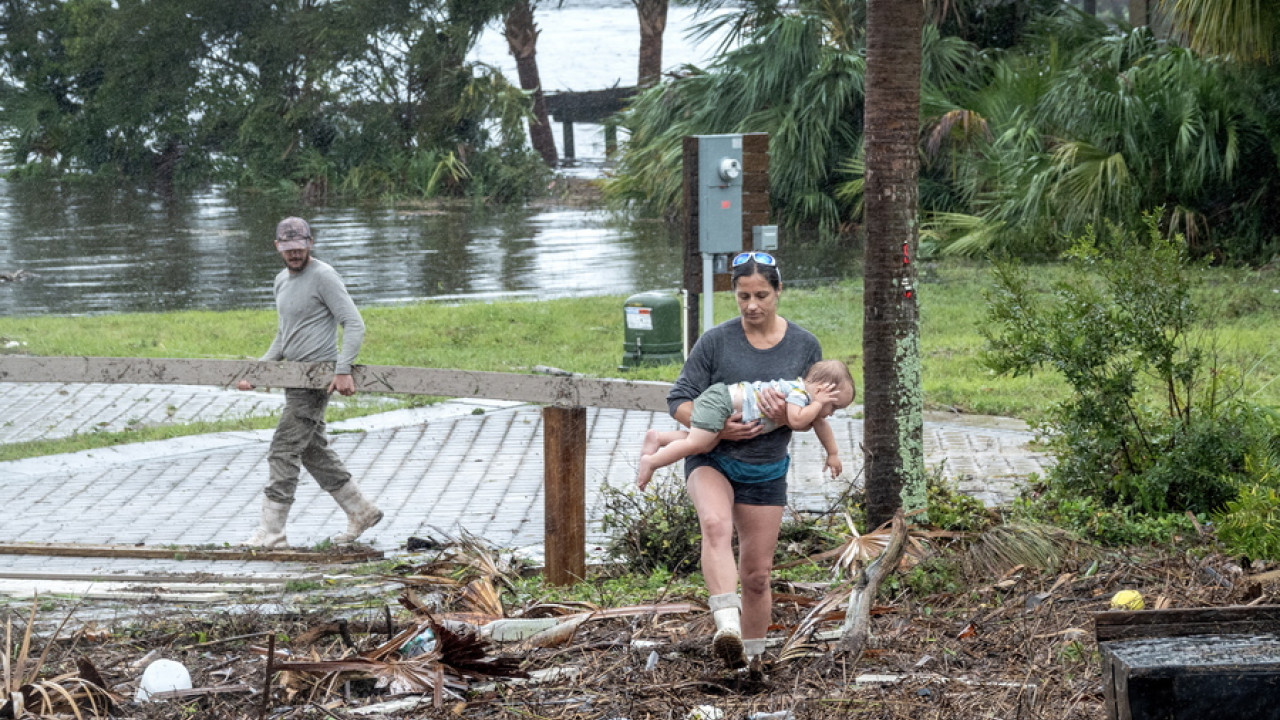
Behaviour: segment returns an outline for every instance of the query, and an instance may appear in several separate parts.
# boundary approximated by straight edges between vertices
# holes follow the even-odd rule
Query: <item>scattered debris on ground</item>
[[[251,608],[182,610],[158,602],[154,616],[110,627],[98,621],[76,625],[74,607],[53,631],[33,631],[50,611],[39,598],[20,614],[10,605],[5,619],[0,718],[53,717],[176,718],[484,718],[806,720],[813,718],[1098,718],[1105,713],[1094,613],[1108,612],[1119,591],[1137,592],[1148,609],[1260,604],[1272,601],[1274,573],[1250,577],[1227,558],[1163,550],[1114,552],[1067,545],[1049,568],[1014,563],[976,542],[951,548],[913,533],[897,572],[884,578],[876,602],[868,605],[868,636],[860,654],[841,650],[852,581],[776,583],[771,648],[764,662],[737,672],[721,667],[707,648],[713,624],[701,598],[664,596],[651,603],[614,608],[576,601],[505,607],[502,590],[514,569],[474,544],[448,545],[400,563],[377,577],[376,592],[356,603],[348,591],[340,609],[320,602],[313,611],[253,612]],[[960,575],[928,574],[929,559],[949,552]],[[172,689],[142,680],[159,659],[175,664],[164,667]],[[310,592],[323,601],[333,590],[323,584]],[[848,544],[833,556],[856,557]],[[1118,602],[1127,610],[1135,600],[1126,593]],[[862,545],[888,544],[862,535]]]

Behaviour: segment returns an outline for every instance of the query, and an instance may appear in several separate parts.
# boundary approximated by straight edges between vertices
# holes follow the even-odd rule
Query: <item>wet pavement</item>
[[[216,433],[0,463],[0,543],[73,543],[163,546],[220,546],[237,544],[255,529],[265,480],[271,430]],[[521,548],[535,559],[540,555],[544,518],[542,424],[540,406],[472,398],[451,400],[431,407],[386,412],[330,425],[332,443],[364,490],[387,514],[362,540],[391,555],[411,537],[456,538],[463,530],[500,548]],[[0,427],[0,443],[147,422],[184,422],[276,413],[284,400],[280,392],[245,393],[206,387],[0,383],[0,408],[6,408]],[[1011,501],[1022,478],[1045,471],[1049,459],[1029,445],[1034,435],[1015,420],[930,414],[925,423],[926,465],[990,505]],[[674,421],[662,413],[588,408],[586,491],[589,546],[602,544],[603,487],[631,488],[641,440],[647,428],[675,428]],[[253,561],[205,561],[74,558],[0,554],[0,576],[43,573],[90,574],[215,572],[227,576],[259,577],[306,572],[301,564]],[[845,474],[834,480],[822,473],[824,455],[813,433],[795,434],[789,497],[793,510],[823,511],[860,479],[862,423],[855,408],[832,417],[845,464]],[[345,528],[343,512],[304,472],[286,530],[292,547],[312,547]],[[672,469],[663,469],[657,478],[674,477]]]

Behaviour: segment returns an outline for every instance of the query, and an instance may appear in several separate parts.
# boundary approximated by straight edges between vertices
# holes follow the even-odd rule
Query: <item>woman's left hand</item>
[[[761,434],[763,427],[759,422],[743,423],[741,412],[734,414],[726,420],[724,427],[720,434],[720,439],[724,440],[739,441],[751,439]]]
[[[766,388],[761,391],[759,407],[761,414],[780,426],[787,424],[787,411],[785,397],[782,393],[772,388]]]

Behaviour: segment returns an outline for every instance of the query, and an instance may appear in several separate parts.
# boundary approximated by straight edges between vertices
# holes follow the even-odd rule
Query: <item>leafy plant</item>
[[[937,472],[931,473],[927,479],[927,498],[930,524],[944,530],[961,531],[978,531],[990,526],[995,519],[980,500],[960,492],[955,485],[943,478],[940,466]]]
[[[607,486],[603,486],[604,512],[601,523],[603,530],[613,536],[606,546],[606,551],[621,562],[629,572],[648,574],[662,568],[676,575],[685,575],[697,569],[699,564],[701,533],[696,511],[685,493],[683,484],[673,473],[657,474],[644,493]]]
[[[1018,375],[1052,369],[1063,376],[1072,390],[1070,396],[1052,409],[1045,429],[1048,442],[1059,455],[1049,477],[1070,494],[1096,499],[1104,506],[1129,506],[1142,513],[1184,512],[1206,513],[1221,508],[1248,476],[1243,463],[1248,440],[1257,427],[1257,407],[1233,401],[1233,391],[1202,342],[1192,336],[1198,311],[1190,296],[1198,267],[1188,260],[1182,237],[1164,238],[1153,215],[1145,216],[1145,233],[1131,232],[1108,222],[1101,238],[1091,228],[1075,241],[1067,256],[1069,277],[1040,292],[1011,264],[1000,264],[990,302],[985,361],[996,373]]]
[[[1057,485],[1037,487],[1034,492],[1014,503],[1014,516],[1020,520],[1060,528],[1085,540],[1109,546],[1166,546],[1183,539],[1195,537],[1195,526],[1185,513],[1140,513],[1131,507],[1105,503],[1094,497],[1083,495]],[[1209,517],[1203,514],[1196,517],[1202,523]]]
[[[1218,538],[1232,551],[1256,559],[1280,560],[1280,418],[1273,414],[1268,417],[1271,421],[1271,431],[1269,439],[1256,445],[1245,458],[1246,471],[1255,481],[1241,488],[1236,498],[1228,502],[1224,511],[1214,515]]]

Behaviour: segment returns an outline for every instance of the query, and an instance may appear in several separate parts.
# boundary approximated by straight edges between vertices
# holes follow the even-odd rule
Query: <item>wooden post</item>
[[[586,519],[585,502],[586,410],[581,406],[566,407],[550,405],[543,408],[545,525],[544,530],[545,578],[553,585],[571,585],[585,577],[585,531]]]
[[[605,157],[608,159],[613,158],[617,152],[617,122],[611,118],[606,120],[603,125],[603,129],[605,142]]]
[[[575,159],[575,151],[573,124],[572,120],[563,120],[562,125],[563,149],[562,155],[564,159],[570,160]]]

